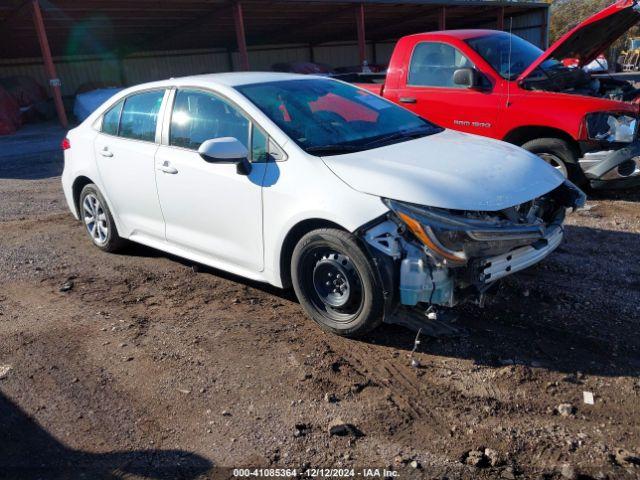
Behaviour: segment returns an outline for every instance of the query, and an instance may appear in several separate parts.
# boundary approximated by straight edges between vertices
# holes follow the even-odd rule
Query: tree
[[[568,31],[592,15],[602,10],[614,2],[611,0],[553,0],[551,7],[550,38],[551,42],[553,43]],[[634,27],[612,46],[611,52],[607,52],[610,58],[616,58],[618,53],[628,48],[630,38],[639,36],[640,34],[638,27]]]

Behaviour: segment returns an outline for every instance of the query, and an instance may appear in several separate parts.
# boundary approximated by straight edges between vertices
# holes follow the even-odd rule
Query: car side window
[[[204,141],[211,139],[226,137],[233,137],[240,141],[245,147],[249,148],[249,120],[232,105],[216,95],[201,91],[184,89],[177,92],[172,113],[169,138],[169,145],[197,150]]]
[[[140,93],[129,96],[125,101],[120,120],[118,135],[122,137],[138,140],[151,141],[155,141],[156,129],[158,116],[164,95],[165,90],[159,90]]]
[[[102,122],[101,132],[107,134],[117,136],[120,119],[122,109],[124,102],[123,100],[119,102],[108,111],[104,114]]]
[[[423,42],[416,46],[412,55],[408,77],[408,84],[415,86],[443,87],[448,88],[465,88],[464,86],[456,85],[453,80],[454,72],[461,68],[468,68],[473,67],[473,63],[457,49],[447,44],[435,42]]]

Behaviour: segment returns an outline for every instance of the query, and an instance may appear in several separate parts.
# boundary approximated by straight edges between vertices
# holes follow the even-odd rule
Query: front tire
[[[578,161],[578,155],[575,148],[566,141],[558,138],[540,138],[529,141],[521,147],[537,155],[559,171],[566,178],[567,178],[577,185],[584,185],[586,181],[584,174],[580,168]]]
[[[349,337],[358,337],[370,332],[383,322],[384,300],[382,283],[369,258],[358,244],[356,237],[347,232],[335,229],[317,229],[303,236],[295,248],[292,256],[291,267],[293,286],[298,299],[308,315],[324,329],[339,335]]]
[[[82,189],[79,200],[79,215],[93,244],[102,250],[108,252],[115,252],[123,248],[126,243],[119,235],[111,213],[105,200],[95,184],[88,184]]]

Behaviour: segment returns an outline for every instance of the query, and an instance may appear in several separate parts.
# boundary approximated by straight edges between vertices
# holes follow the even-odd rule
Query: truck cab
[[[507,32],[488,30],[458,30],[416,34],[404,37],[397,43],[383,84],[373,82],[362,86],[406,107],[440,126],[503,140],[520,146],[538,155],[576,183],[597,188],[631,187],[640,184],[640,143],[637,138],[640,91],[627,81],[587,73],[583,69],[640,19],[640,12],[635,1],[622,0],[576,27],[545,52],[523,39]],[[577,58],[579,68],[569,68],[561,61],[567,58]]]

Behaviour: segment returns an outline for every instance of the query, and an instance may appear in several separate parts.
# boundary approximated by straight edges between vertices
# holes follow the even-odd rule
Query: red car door
[[[489,76],[481,75],[480,86],[472,88],[454,84],[454,71],[463,68],[477,68],[471,60],[457,48],[447,43],[436,41],[420,41],[415,45],[408,60],[408,67],[394,92],[386,91],[385,95],[423,117],[443,127],[491,137],[495,130],[502,104],[507,99],[499,93]]]

